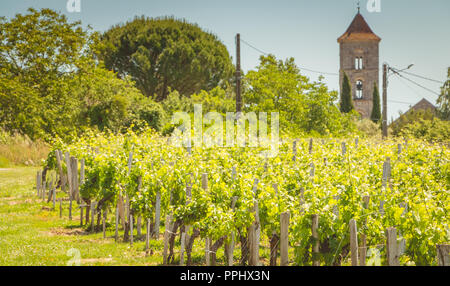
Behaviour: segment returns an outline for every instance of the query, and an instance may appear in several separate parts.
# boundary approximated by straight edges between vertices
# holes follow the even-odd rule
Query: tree
[[[348,113],[355,109],[354,108],[352,97],[351,87],[350,82],[348,76],[344,73],[343,85],[342,88],[340,104],[340,111],[343,113]]]
[[[8,21],[4,18],[0,19],[0,124],[6,131],[26,134],[32,139],[40,138],[50,140],[56,136],[68,139],[87,128],[109,129],[118,132],[134,123],[144,121],[157,130],[163,125],[164,114],[162,108],[142,94],[128,77],[121,79],[113,72],[106,69],[102,62],[93,58],[92,48],[97,36],[96,32],[90,36],[81,27],[81,22],[68,23],[66,17],[48,9],[37,10],[29,9],[27,15],[18,14]]]
[[[377,86],[375,82],[374,86],[373,97],[373,106],[371,116],[371,120],[375,123],[379,123],[381,119],[381,115],[380,98],[379,91]]]
[[[7,22],[7,18],[0,18],[0,121],[5,129],[9,131],[17,131],[27,135],[33,139],[42,137],[50,131],[49,126],[59,125],[63,134],[69,126],[63,127],[71,122],[67,120],[74,112],[73,105],[74,99],[70,97],[65,97],[68,93],[59,89],[66,79],[70,80],[80,59],[85,56],[83,49],[89,41],[87,34],[81,27],[80,22],[68,23],[66,17],[48,9],[37,10],[30,8],[27,15],[18,14]]]
[[[177,91],[183,96],[189,96],[202,90],[208,91],[230,79],[233,68],[230,57],[226,48],[215,35],[206,32],[196,25],[185,21],[167,17],[151,19],[143,16],[121,25],[116,25],[104,33],[98,48],[100,58],[104,60],[107,68],[116,71],[122,77],[130,75],[144,95],[154,98],[158,101],[164,100],[167,96],[170,88]]]
[[[444,120],[450,120],[450,66],[448,69],[448,74],[446,83],[444,85],[441,90],[441,94],[437,100],[439,117]]]
[[[436,117],[434,112],[433,111],[429,109],[424,109],[426,110],[421,109],[415,110],[416,109],[411,109],[404,113],[405,114],[400,113],[400,115],[398,119],[391,124],[392,131],[394,136],[401,136],[403,131],[410,125],[412,125],[417,122],[421,121],[433,121]]]
[[[319,78],[319,82],[312,82],[305,76],[301,74],[300,70],[296,65],[292,57],[284,61],[276,59],[273,55],[260,57],[260,63],[256,70],[249,71],[245,77],[244,82],[244,90],[243,94],[245,105],[245,111],[264,112],[279,112],[280,127],[280,131],[286,134],[299,135],[302,133],[315,133],[321,135],[338,134],[353,127],[347,115],[342,115],[337,107],[334,103],[337,99],[337,92],[329,91],[326,85]]]

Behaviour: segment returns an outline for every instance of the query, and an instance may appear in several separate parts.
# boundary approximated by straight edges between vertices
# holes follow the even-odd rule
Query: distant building
[[[404,113],[398,118],[393,122],[390,124],[395,124],[401,120],[401,118],[414,111],[425,110],[423,111],[429,110],[434,113],[438,112],[437,111],[437,108],[430,102],[427,99],[423,98],[423,99],[409,109],[409,110]]]
[[[371,29],[358,9],[358,13],[355,17],[345,33],[337,40],[340,45],[340,88],[342,93],[342,85],[345,71],[350,80],[355,109],[361,114],[362,118],[370,118],[373,104],[373,98],[374,83],[379,89],[379,43],[381,40]]]

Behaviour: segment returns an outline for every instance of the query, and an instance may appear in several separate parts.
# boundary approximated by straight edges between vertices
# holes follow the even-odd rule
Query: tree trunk
[[[226,236],[223,236],[215,242],[212,246],[210,250],[211,252],[211,266],[216,266],[216,263],[217,253],[216,253],[218,250],[223,244],[226,238]]]
[[[125,220],[124,226],[125,224],[124,233],[124,239],[123,237],[124,242],[128,242],[129,240],[129,231],[130,229],[129,222],[126,222]]]
[[[97,225],[95,229],[97,232],[100,228],[101,220],[101,212],[100,210],[99,212],[97,208]]]
[[[198,229],[194,229],[193,232],[193,233],[189,239],[189,240],[186,246],[187,262],[187,266],[191,266],[192,262],[191,257],[192,250],[194,242],[195,239],[200,235],[200,231]]]
[[[176,235],[176,233],[178,229],[181,225],[181,221],[177,220],[174,224],[171,231],[169,241],[169,251],[168,260],[167,258],[168,263],[173,263],[174,257],[174,251],[173,251]]]
[[[274,233],[270,241],[270,266],[276,266],[277,260],[277,256],[279,245],[279,237],[278,235]]]

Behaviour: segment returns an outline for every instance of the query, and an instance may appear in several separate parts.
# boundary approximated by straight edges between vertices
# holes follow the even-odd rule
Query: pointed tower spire
[[[355,17],[345,33],[338,39],[338,42],[347,41],[358,40],[368,40],[381,41],[381,40],[371,29],[367,23],[362,15],[363,14],[358,13]]]
[[[358,14],[360,14],[360,1],[358,1],[357,4]]]

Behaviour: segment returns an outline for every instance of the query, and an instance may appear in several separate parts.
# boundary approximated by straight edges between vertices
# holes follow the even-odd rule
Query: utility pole
[[[241,112],[242,110],[241,86],[241,74],[240,55],[240,35],[239,32],[236,36],[236,113]]]
[[[383,103],[382,122],[382,133],[383,139],[386,139],[388,137],[387,118],[387,73],[388,69],[387,64],[383,64]]]

